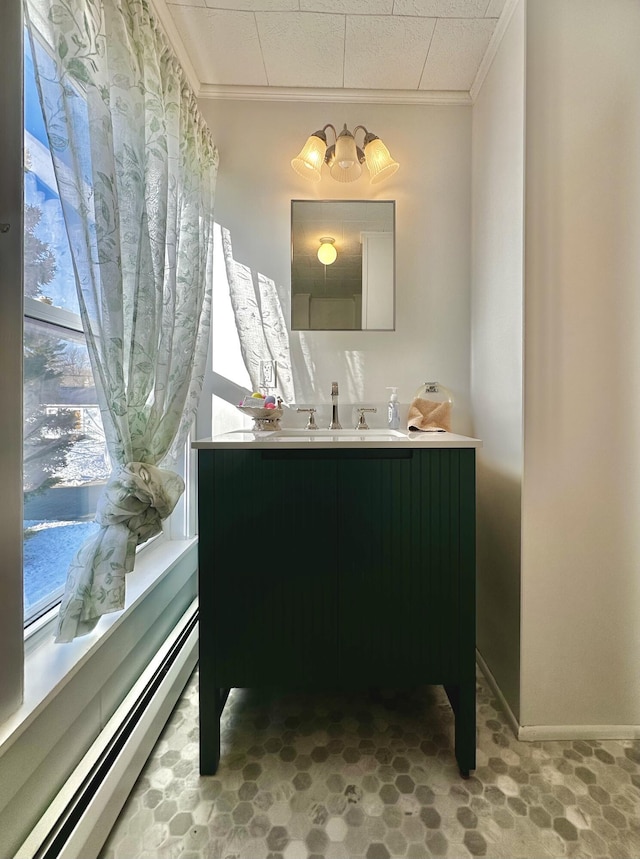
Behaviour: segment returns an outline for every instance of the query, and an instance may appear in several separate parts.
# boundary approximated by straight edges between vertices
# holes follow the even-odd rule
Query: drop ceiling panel
[[[241,11],[257,12],[264,11],[294,11],[299,9],[298,0],[205,0],[205,5],[210,8]]]
[[[254,14],[247,12],[230,12],[198,7],[172,6],[171,11],[180,36],[188,50],[189,57],[201,83],[247,85],[267,85],[267,79],[262,58]]]
[[[255,14],[268,82],[269,86],[294,87],[343,87],[344,36],[345,18],[341,15],[306,13],[272,13],[264,12]]]
[[[157,6],[162,6],[175,25],[178,55],[188,59],[201,86],[208,87],[210,95],[219,87],[226,88],[226,95],[233,98],[233,87],[244,88],[279,88],[279,94],[288,89],[395,91],[415,94],[446,91],[468,96],[488,49],[492,56],[505,23],[491,41],[501,16],[507,19],[517,0],[323,0],[151,0]]]
[[[424,90],[470,90],[481,61],[487,49],[496,24],[496,19],[467,19],[439,18],[435,28],[419,89]]]
[[[393,11],[395,15],[409,15],[414,16],[468,18],[484,17],[490,0],[395,0]]]
[[[348,88],[399,89],[415,90],[419,85],[436,19],[387,16],[346,16],[345,64],[344,86]]]
[[[330,12],[344,14],[391,15],[394,7],[394,0],[360,0],[300,0],[300,11],[325,12]]]
[[[501,15],[505,8],[506,0],[490,0],[488,8],[485,14],[485,17],[493,17],[497,18]]]

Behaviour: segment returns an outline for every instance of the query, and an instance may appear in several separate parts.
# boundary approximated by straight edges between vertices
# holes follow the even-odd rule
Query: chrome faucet
[[[338,415],[338,382],[332,382],[331,396],[332,402],[332,418],[329,429],[334,430],[342,429]]]
[[[304,429],[311,430],[317,430],[318,428],[315,418],[316,408],[312,407],[307,409],[301,408],[297,408],[297,412],[309,413],[309,418],[307,423]]]
[[[364,412],[376,412],[377,408],[358,407],[357,410],[359,414],[358,422],[355,428],[358,430],[368,430],[369,427],[364,416]]]

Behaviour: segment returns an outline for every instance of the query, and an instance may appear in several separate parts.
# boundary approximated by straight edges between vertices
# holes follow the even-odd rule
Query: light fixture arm
[[[334,142],[337,138],[337,133],[335,127],[331,123],[327,123],[323,128],[313,132],[312,136],[317,137],[327,144],[327,137],[325,132],[329,128],[333,131],[334,137]]]
[[[363,148],[367,146],[370,142],[374,140],[379,139],[378,136],[368,131],[366,127],[362,125],[359,125],[354,128],[354,138],[356,133],[360,129],[365,132],[363,143]]]

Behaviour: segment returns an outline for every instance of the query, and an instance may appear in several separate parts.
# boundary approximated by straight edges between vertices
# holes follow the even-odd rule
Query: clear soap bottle
[[[397,390],[397,387],[388,387],[387,389],[391,391],[388,404],[388,425],[389,429],[399,429],[400,425]]]

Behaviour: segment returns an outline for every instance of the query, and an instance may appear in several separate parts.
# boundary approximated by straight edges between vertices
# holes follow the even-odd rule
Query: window
[[[28,36],[24,39],[24,150],[25,154],[24,201],[24,391],[23,438],[24,460],[23,477],[24,499],[24,586],[25,626],[60,601],[68,567],[78,547],[98,526],[93,522],[97,499],[111,469],[93,379],[79,313],[70,251],[38,97]]]

